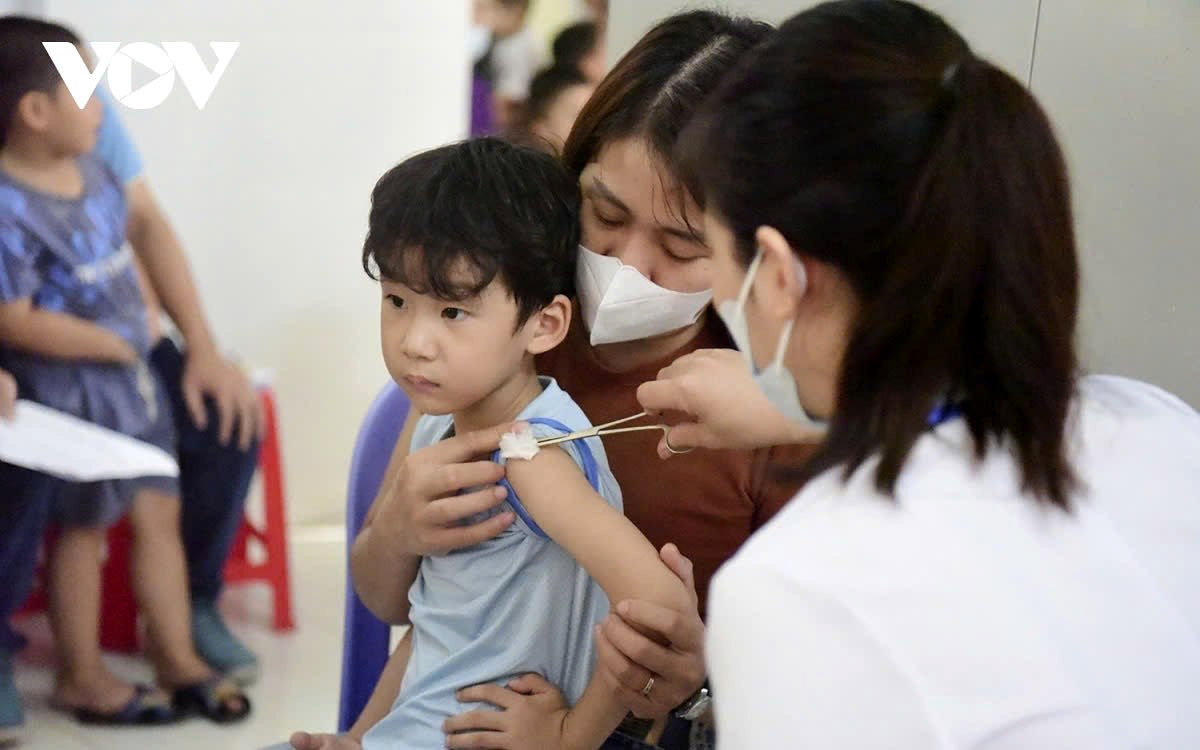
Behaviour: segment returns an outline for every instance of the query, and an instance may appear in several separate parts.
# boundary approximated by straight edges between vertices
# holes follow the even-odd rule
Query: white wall
[[[991,58],[1031,86],[1054,122],[1071,166],[1083,278],[1081,349],[1085,368],[1147,379],[1200,406],[1200,149],[1200,4],[1195,0],[1002,0],[926,0],[923,4],[939,12],[960,30],[979,54]],[[615,61],[655,21],[683,7],[712,7],[712,3],[685,3],[678,0],[641,0],[611,3],[609,57]],[[732,0],[719,6],[777,22],[815,3],[808,0]]]
[[[240,41],[241,45],[205,109],[199,112],[180,84],[159,110],[120,110],[147,161],[150,181],[184,240],[215,330],[222,343],[249,362],[275,371],[292,522],[341,519],[349,457],[359,420],[386,377],[378,346],[378,292],[361,271],[359,258],[371,188],[383,171],[411,152],[458,138],[465,134],[468,98],[465,2],[404,2],[281,0],[183,2],[46,0],[47,15],[66,22],[93,41],[187,41],[199,43],[210,65],[207,41]]]
[[[932,0],[924,4],[944,14],[975,46],[978,52],[993,59],[1022,80],[1027,80],[1037,12],[1037,0]],[[608,40],[608,56],[613,63],[647,30],[661,18],[684,9],[717,8],[778,23],[804,9],[819,4],[814,0],[726,0],[722,2],[690,2],[686,0],[640,0],[636,2],[610,2],[610,30]]]
[[[1195,0],[1151,0],[1140,2],[1077,0],[1042,0],[1032,87],[1056,124],[1071,167],[1084,277],[1082,320],[1084,361],[1094,369],[1142,378],[1163,386],[1200,407],[1200,43],[1200,3]]]

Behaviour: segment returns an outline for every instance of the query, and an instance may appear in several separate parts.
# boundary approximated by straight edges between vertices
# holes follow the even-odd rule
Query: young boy
[[[416,425],[410,449],[417,450],[452,435],[515,421],[530,422],[539,438],[590,427],[582,411],[552,379],[537,376],[533,357],[560,344],[568,330],[572,310],[570,301],[578,239],[578,187],[553,157],[490,138],[447,146],[415,156],[386,173],[375,187],[362,263],[381,280],[381,337],[387,369],[422,415]],[[458,703],[455,691],[481,683],[506,684],[523,673],[536,672],[562,688],[572,709],[563,708],[547,735],[559,747],[598,748],[626,713],[601,684],[590,681],[594,658],[593,627],[607,614],[609,599],[646,598],[677,609],[688,607],[688,593],[650,544],[621,513],[620,495],[598,438],[543,448],[530,460],[509,460],[506,471],[511,490],[505,503],[484,515],[513,511],[519,519],[493,540],[443,556],[425,557],[411,591],[412,655],[393,711],[364,736],[365,749],[426,750],[444,747],[443,721],[472,707]],[[489,747],[505,730],[485,719]]]
[[[123,185],[90,153],[102,121],[100,104],[94,97],[82,109],[76,105],[43,46],[44,41],[80,44],[77,36],[65,28],[33,19],[8,16],[0,18],[0,351],[26,397],[173,451],[174,431],[165,391],[146,361],[150,340],[146,311],[130,251],[125,246],[126,203]],[[19,557],[0,582],[0,600],[6,613],[21,594],[19,581],[32,566],[46,516],[61,528],[49,562],[50,615],[61,660],[52,701],[86,723],[139,724],[172,722],[181,710],[195,710],[221,722],[245,717],[250,705],[236,687],[222,681],[196,653],[191,636],[184,555],[180,541],[177,481],[151,478],[79,484],[38,482],[37,475],[0,464],[0,559]],[[99,647],[100,565],[105,529],[128,512],[134,531],[133,579],[145,619],[159,681],[173,695],[174,708],[165,693],[125,683],[107,670]],[[0,727],[18,725],[22,717],[11,686],[11,645],[0,643]],[[18,508],[39,507],[38,525],[20,528],[5,522]]]

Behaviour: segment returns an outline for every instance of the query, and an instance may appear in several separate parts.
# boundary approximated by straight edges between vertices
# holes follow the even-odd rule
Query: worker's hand
[[[755,382],[743,357],[736,350],[714,349],[691,352],[660,371],[657,379],[643,384],[638,388],[637,397],[642,407],[652,413],[672,412],[682,414],[685,420],[670,428],[658,445],[658,454],[665,459],[677,452],[699,447],[713,449],[751,449],[819,440],[820,434],[790,422],[772,406]]]

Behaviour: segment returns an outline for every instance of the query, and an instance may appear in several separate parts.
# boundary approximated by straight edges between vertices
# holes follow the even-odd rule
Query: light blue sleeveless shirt
[[[605,594],[563,547],[537,534],[518,513],[518,520],[495,539],[443,556],[423,558],[410,594],[413,649],[400,693],[390,713],[364,737],[364,750],[431,750],[445,746],[441,723],[450,716],[482,706],[458,703],[454,693],[463,687],[490,682],[502,685],[523,673],[536,672],[560,688],[571,705],[580,698],[592,674],[595,656],[592,626],[604,619],[610,607]],[[551,378],[539,378],[544,390],[517,419],[550,418],[575,431],[592,426],[578,406]],[[599,438],[584,441],[596,462],[599,495],[620,512],[621,496]],[[416,426],[410,450],[415,451],[446,438],[454,427],[451,415],[421,417]],[[576,442],[562,445],[582,469],[585,461]],[[506,501],[499,508],[471,519],[473,523],[513,507]],[[551,428],[533,426],[539,437],[561,433]]]

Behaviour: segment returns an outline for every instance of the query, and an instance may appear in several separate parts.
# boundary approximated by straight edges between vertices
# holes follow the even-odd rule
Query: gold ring
[[[675,449],[671,444],[669,438],[671,428],[667,428],[664,433],[664,443],[669,452],[674,455],[683,455],[691,452],[695,448],[690,448],[683,450]]]
[[[655,680],[653,676],[650,676],[645,686],[641,691],[641,697],[648,697],[654,686]]]

